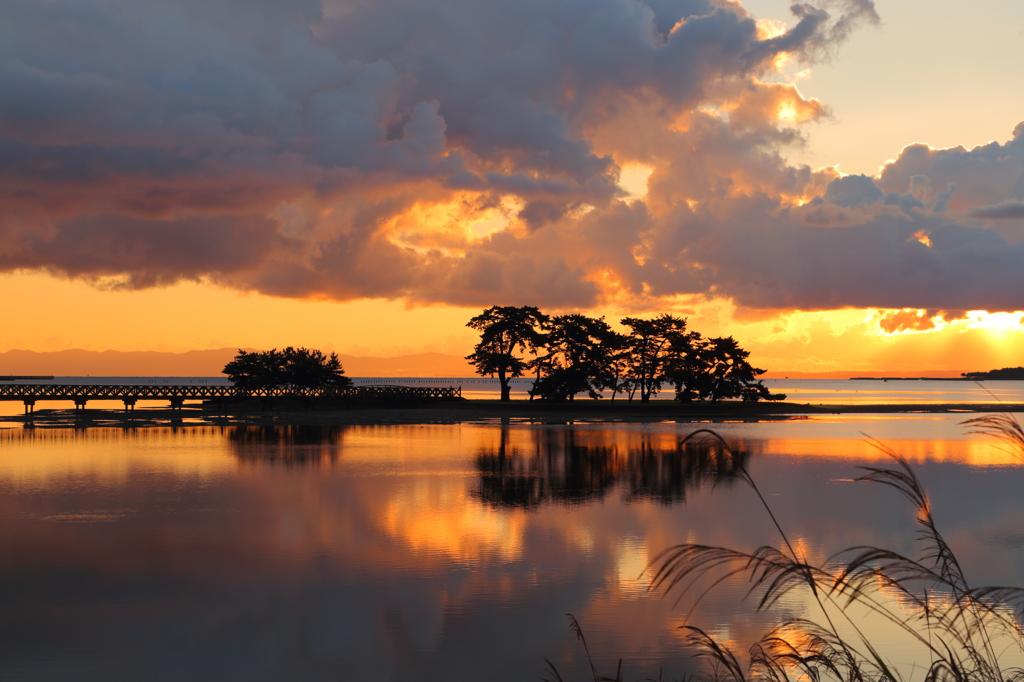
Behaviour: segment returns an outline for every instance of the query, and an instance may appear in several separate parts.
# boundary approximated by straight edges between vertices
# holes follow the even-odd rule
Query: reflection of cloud
[[[525,518],[522,513],[504,513],[476,505],[467,493],[461,480],[452,481],[427,478],[413,481],[408,488],[390,498],[380,516],[382,526],[392,536],[399,539],[415,553],[438,553],[457,560],[475,563],[490,555],[496,555],[503,561],[515,560],[522,553]]]
[[[0,463],[0,477],[16,486],[35,487],[72,476],[90,480],[100,486],[120,486],[138,471],[196,475],[204,477],[214,476],[234,469],[236,465],[221,449],[221,435],[205,427],[164,428],[159,426],[135,429],[112,428],[68,429],[0,429],[0,449],[4,453]]]
[[[970,614],[985,625],[966,636],[967,625],[958,637],[952,635],[954,629],[938,625],[939,619],[953,613],[963,613],[963,603],[932,585],[926,595],[931,613],[923,614],[920,606],[906,593],[891,587],[880,579],[869,588],[870,599],[852,601],[823,599],[804,588],[794,591],[785,601],[795,618],[805,618],[820,625],[824,621],[822,614],[827,612],[829,625],[862,656],[878,654],[902,679],[910,679],[919,668],[934,655],[928,648],[935,646],[955,660],[968,660],[970,655],[962,644],[969,642],[976,648],[982,635],[989,650],[999,652],[995,657],[1002,670],[1012,669],[1024,663],[1024,652],[1021,648],[1019,626],[1011,609],[999,604],[991,614],[980,609]],[[816,633],[806,626],[806,621],[788,621],[772,633],[804,653],[814,646]],[[864,640],[871,644],[872,651],[862,648]],[[918,634],[926,630],[931,634],[922,640]],[[961,621],[968,617],[960,614]]]
[[[73,667],[81,662],[61,635],[86,620],[67,620],[67,604],[98,609],[85,634],[100,643],[85,653],[109,679],[123,679],[122,667],[125,636],[158,677],[172,665],[215,674],[237,663],[238,648],[209,647],[210,641],[272,643],[279,678],[316,678],[333,659],[356,679],[406,679],[430,665],[445,679],[468,675],[483,680],[510,651],[527,664],[517,679],[535,678],[541,656],[550,656],[566,674],[581,656],[578,644],[564,626],[563,612],[576,613],[584,627],[603,673],[625,656],[625,678],[655,677],[662,661],[668,678],[682,677],[693,661],[676,640],[686,608],[652,594],[640,599],[633,569],[643,556],[684,540],[752,548],[778,540],[750,491],[742,486],[689,497],[685,513],[643,497],[625,499],[612,495],[570,508],[551,504],[532,509],[485,507],[472,492],[477,454],[500,446],[502,429],[487,424],[356,427],[344,432],[345,456],[333,468],[240,466],[224,431],[215,428],[36,432],[23,438],[4,432],[1,480],[10,494],[0,495],[0,542],[7,561],[8,613],[30,615],[40,626],[26,630],[27,651],[63,651]],[[779,429],[818,433],[817,440],[748,440],[741,449],[779,455],[752,458],[751,466],[764,472],[763,488],[800,551],[818,559],[847,544],[883,544],[907,528],[906,509],[871,495],[873,487],[828,483],[829,479],[856,475],[854,465],[881,454],[863,443],[856,431],[877,432],[872,424],[850,426],[851,439],[830,450],[836,424],[799,424],[723,425],[751,436]],[[929,468],[929,484],[955,492],[942,516],[961,532],[949,535],[969,571],[979,571],[985,582],[1010,583],[1021,575],[1019,556],[993,554],[989,532],[1024,528],[1019,510],[1020,469],[940,466]],[[747,591],[747,581],[737,578],[719,598],[704,600],[691,621],[728,636],[744,651],[773,619],[732,603]],[[655,452],[671,451],[685,426],[670,423],[637,426],[588,424],[575,426],[575,443],[624,453],[645,443]],[[36,518],[88,508],[109,514],[114,499],[131,516],[86,535],[78,524],[38,523]],[[962,456],[971,442],[923,440],[900,443],[898,448],[917,461],[985,462]],[[537,432],[562,432],[563,426],[521,426],[506,429],[506,447],[522,458],[566,440],[538,436]],[[92,472],[141,472],[133,481]],[[167,637],[194,645],[166,652]],[[88,485],[96,485],[92,506],[84,505]],[[912,533],[907,532],[903,552],[913,552]],[[920,420],[927,438],[941,437]],[[71,566],[76,580],[59,580]],[[97,588],[82,594],[83,581]]]
[[[649,552],[645,542],[638,538],[624,538],[618,545],[616,552],[616,577],[619,588],[624,594],[629,594],[635,597],[645,595],[650,584],[650,574],[648,568],[652,557]]]

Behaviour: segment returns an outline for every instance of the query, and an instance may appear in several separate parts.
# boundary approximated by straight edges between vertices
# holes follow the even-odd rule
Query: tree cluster
[[[326,357],[320,350],[288,347],[280,351],[276,349],[252,352],[240,350],[233,360],[227,363],[222,370],[236,387],[246,392],[279,389],[296,391],[349,388],[352,380],[345,376],[341,362],[335,352]]]
[[[749,354],[731,337],[708,338],[687,329],[687,320],[664,313],[652,319],[626,317],[620,321],[627,332],[616,332],[604,319],[578,314],[549,316],[534,307],[494,306],[473,317],[467,325],[481,332],[481,339],[468,359],[481,375],[497,376],[501,386],[501,400],[510,400],[510,379],[532,373],[536,377],[530,396],[550,400],[570,400],[582,392],[599,399],[602,391],[610,391],[613,399],[621,393],[631,400],[649,401],[666,383],[674,386],[679,401],[738,399],[751,402],[786,399],[784,394],[771,394],[757,377],[765,372],[748,363]]]
[[[1024,380],[1024,367],[1015,367],[1011,368],[1004,368],[987,371],[962,373],[961,376],[966,379],[974,381],[991,380]]]

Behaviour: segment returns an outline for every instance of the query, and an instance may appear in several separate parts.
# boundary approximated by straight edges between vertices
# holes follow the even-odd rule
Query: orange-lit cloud
[[[200,345],[285,345],[298,327],[317,330],[309,345],[335,345],[344,352],[468,351],[462,312],[422,315],[449,325],[439,336],[407,349],[325,321],[329,304],[373,322],[357,302],[387,299],[389,315],[404,305],[473,308],[502,303],[604,312],[682,310],[701,332],[735,334],[765,366],[795,369],[898,366],[958,351],[935,363],[957,370],[985,369],[996,348],[1017,348],[1016,327],[998,330],[951,311],[1013,312],[1024,309],[1024,124],[1013,129],[1012,139],[969,149],[908,145],[874,177],[792,163],[787,155],[805,143],[805,125],[830,118],[829,104],[802,95],[791,74],[832,53],[858,24],[878,20],[870,0],[795,5],[789,22],[753,16],[737,3],[712,0],[586,3],[493,3],[324,0],[239,6],[229,2],[91,2],[89,18],[69,6],[14,0],[0,15],[0,269],[28,284],[44,272],[156,302],[174,285],[182,304],[205,295],[219,304],[183,306],[212,330]],[[303,301],[280,315],[280,333],[237,321],[228,311],[230,291]],[[145,326],[145,336],[178,349],[196,345],[140,315],[117,326]]]
[[[914,310],[898,310],[896,311],[888,311],[880,315],[878,323],[879,328],[888,333],[894,333],[904,331],[925,331],[935,329],[940,323],[967,317],[964,311]]]
[[[400,1],[363,5],[345,0],[236,6],[230,3],[89,3],[88,23],[79,8],[18,1],[3,7],[5,55],[0,63],[0,179],[0,269],[45,271],[135,289],[191,280],[284,297],[375,298],[467,305],[520,301],[559,306],[592,306],[621,291],[707,291],[710,285],[648,255],[661,233],[690,218],[691,204],[720,204],[755,195],[801,197],[821,184],[819,174],[784,166],[777,149],[800,138],[793,127],[826,114],[823,104],[803,98],[792,85],[764,82],[787,61],[811,61],[840,41],[858,20],[875,18],[870,1],[848,2],[835,13],[797,4],[792,28],[757,21],[738,4],[701,0],[684,7],[603,0],[569,12],[560,4],[501,3],[478,7],[446,0],[426,9]],[[627,209],[621,171],[633,163],[651,168],[649,205]],[[674,132],[673,124],[710,105],[726,119],[693,121],[687,133]]]

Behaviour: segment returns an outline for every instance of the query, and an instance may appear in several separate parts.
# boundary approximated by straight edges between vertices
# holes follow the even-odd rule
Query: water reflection
[[[876,426],[862,421],[719,425],[744,459],[733,463],[714,448],[678,445],[694,425],[527,425],[439,424],[311,429],[266,427],[0,432],[0,621],[19,624],[0,637],[0,680],[159,679],[400,680],[414,682],[484,679],[500,682],[540,679],[548,656],[567,679],[588,679],[588,663],[563,617],[569,611],[579,618],[600,671],[612,671],[623,656],[626,679],[683,677],[691,666],[680,629],[690,607],[648,592],[644,566],[664,548],[686,541],[751,550],[779,539],[756,496],[744,485],[713,491],[701,481],[720,474],[727,480],[745,463],[799,551],[815,561],[849,545],[880,545],[911,556],[916,552],[912,514],[903,500],[878,487],[851,483],[858,465],[878,455],[856,435]],[[1023,584],[1024,465],[992,458],[982,441],[937,438],[934,417],[915,419],[922,436],[893,445],[919,462],[946,537],[977,584]],[[756,614],[740,599],[750,586],[740,578],[705,598],[688,620],[745,650],[779,616],[813,615],[814,603],[793,599],[780,614]],[[914,434],[904,426],[883,435]]]
[[[712,438],[678,439],[672,448],[646,434],[632,443],[619,443],[599,437],[605,434],[572,429],[529,431],[533,437],[530,443],[511,443],[510,430],[502,427],[498,447],[482,449],[475,458],[481,478],[477,495],[485,503],[499,507],[536,507],[548,501],[576,505],[603,498],[613,489],[621,485],[626,501],[648,499],[667,505],[684,501],[688,490],[709,480],[729,484],[747,464],[750,454],[745,450],[733,451]]]
[[[334,464],[340,459],[346,426],[297,425],[259,425],[227,428],[227,438],[233,454],[242,462],[251,463],[263,462],[297,466],[317,464]]]

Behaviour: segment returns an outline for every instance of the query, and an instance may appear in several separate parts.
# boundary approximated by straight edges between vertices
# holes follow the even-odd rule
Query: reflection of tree
[[[503,428],[498,448],[480,452],[476,458],[480,479],[478,495],[484,502],[499,506],[536,506],[548,501],[573,504],[602,498],[616,486],[620,486],[626,500],[649,498],[668,505],[685,500],[687,490],[707,481],[730,482],[746,464],[750,454],[742,451],[730,453],[719,442],[707,440],[691,440],[670,449],[657,446],[647,439],[631,446],[583,443],[575,430],[537,432],[529,450],[508,446],[509,430]]]
[[[745,451],[728,452],[719,441],[695,439],[679,445],[673,450],[657,450],[643,446],[631,456],[627,471],[629,491],[628,498],[642,498],[647,497],[666,504],[683,501],[689,488],[696,488],[703,482],[731,482],[746,465],[750,454]]]
[[[228,429],[228,440],[236,457],[243,462],[275,462],[290,465],[303,465],[337,461],[340,455],[345,426],[286,425],[233,426]]]

